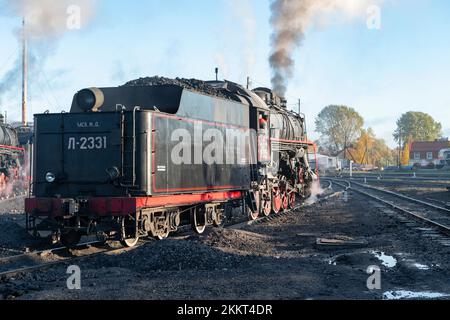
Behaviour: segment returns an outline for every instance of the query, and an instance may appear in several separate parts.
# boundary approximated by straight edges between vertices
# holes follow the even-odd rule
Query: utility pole
[[[26,29],[25,18],[23,18],[22,24],[23,28],[22,32],[23,32],[22,38],[23,36],[22,59],[22,125],[26,127],[28,123],[27,118],[27,100],[28,78],[28,49]]]
[[[399,132],[399,140],[398,157],[398,167],[400,171],[401,169],[401,158],[402,142],[402,130],[400,127]]]

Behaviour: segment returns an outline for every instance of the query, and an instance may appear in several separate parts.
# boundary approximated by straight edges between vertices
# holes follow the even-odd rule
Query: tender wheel
[[[223,226],[224,222],[224,218],[223,211],[221,210],[216,210],[214,214],[213,215],[213,223],[214,227],[218,228]]]
[[[197,208],[191,211],[191,226],[194,232],[198,234],[203,234],[206,229],[207,223],[206,219],[206,215],[204,211]]]
[[[131,238],[127,235],[135,234],[135,229],[134,222],[133,220],[124,218],[122,221],[122,240],[120,241],[123,246],[126,247],[130,248],[136,246],[139,240],[139,237]]]
[[[168,238],[169,234],[170,234],[170,230],[167,228],[166,230],[162,231],[160,231],[157,233],[155,238],[158,240],[163,240],[167,238]]]
[[[269,216],[272,210],[272,201],[271,194],[269,193],[264,192],[261,201],[261,211],[264,216],[267,217]]]
[[[289,199],[289,209],[294,209],[296,204],[296,194],[295,192],[291,192],[288,197]]]
[[[278,213],[281,211],[282,203],[281,192],[279,188],[273,188],[272,195],[272,209],[273,213],[277,214]]]
[[[170,233],[168,232],[166,233],[161,233],[156,235],[158,236],[154,237],[158,240],[160,240],[160,241],[165,239],[168,238],[168,237]]]
[[[163,216],[165,217],[160,217],[154,218],[153,227],[153,234],[154,238],[158,240],[162,240],[166,239],[169,235],[171,230],[170,229],[170,222],[168,216]]]
[[[65,233],[61,234],[60,242],[66,247],[68,248],[72,248],[76,247],[79,243],[81,239],[81,233],[73,230]]]
[[[155,238],[158,240],[162,240],[167,239],[170,233],[170,229],[168,223],[167,223],[162,226],[158,226],[158,224],[155,228],[156,232]]]
[[[139,240],[139,237],[135,238],[125,239],[121,240],[121,244],[126,247],[130,248],[136,246]]]

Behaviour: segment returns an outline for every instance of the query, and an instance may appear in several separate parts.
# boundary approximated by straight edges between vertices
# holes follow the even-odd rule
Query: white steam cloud
[[[88,25],[94,17],[99,0],[5,0],[2,15],[17,17],[18,25],[24,18],[25,22],[25,32],[28,42],[28,71],[30,79],[35,79],[38,75],[36,66],[43,67],[47,59],[52,53],[55,47],[56,40],[68,32],[75,31]],[[19,53],[12,68],[0,77],[0,104],[2,99],[8,93],[20,88],[21,70],[21,57]],[[23,37],[23,30],[19,26],[14,32],[21,47]]]

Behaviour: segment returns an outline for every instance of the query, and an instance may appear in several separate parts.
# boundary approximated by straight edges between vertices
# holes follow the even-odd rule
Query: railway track
[[[392,185],[409,185],[407,186],[413,185],[419,187],[428,188],[432,188],[445,189],[450,186],[450,182],[444,182],[444,180],[432,180],[412,179],[390,178],[385,177],[381,178],[369,177],[355,177],[351,180],[361,182],[368,183]],[[329,179],[337,179],[333,177],[329,177]]]
[[[17,255],[4,257],[0,258],[0,279],[12,277],[16,275],[50,267],[59,264],[72,263],[76,261],[105,254],[117,254],[129,251],[139,247],[127,248],[122,247],[120,248],[97,248],[93,249],[94,244],[100,244],[103,242],[97,241],[92,242],[82,243],[73,249],[68,249],[64,247],[52,248],[50,249],[23,253]],[[46,261],[43,257],[60,252],[61,254],[57,259]],[[141,240],[140,245],[150,242],[150,240]],[[68,257],[64,257],[65,254]]]
[[[450,183],[450,176],[443,175],[429,176],[422,176],[419,174],[414,175],[414,173],[399,175],[394,175],[379,173],[381,174],[354,174],[352,179],[358,179],[379,180],[395,180],[414,181],[433,182]],[[351,177],[348,175],[343,175],[342,178],[344,179],[348,179]],[[333,178],[332,176],[328,178]]]
[[[357,182],[343,179],[332,179],[333,183],[347,190],[351,190],[394,209],[410,218],[412,218],[420,223],[428,226],[442,234],[449,236],[450,234],[450,209],[444,207],[439,205],[421,200],[395,192],[378,188]]]

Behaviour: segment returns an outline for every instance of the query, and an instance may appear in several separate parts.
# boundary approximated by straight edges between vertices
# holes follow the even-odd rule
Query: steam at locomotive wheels
[[[163,239],[183,225],[190,224],[197,233],[203,233],[207,225],[219,226],[240,214],[252,219],[290,209],[309,196],[313,181],[318,178],[308,164],[308,153],[314,151],[314,145],[307,140],[304,116],[287,110],[285,101],[266,88],[258,88],[251,91],[235,83],[224,81],[173,80],[155,77],[136,80],[115,88],[92,88],[79,91],[74,97],[70,113],[36,115],[32,197],[26,200],[27,228],[36,235],[51,232],[54,241],[60,241],[68,247],[78,243],[82,235],[97,235],[104,239],[119,240],[126,246],[134,246],[140,238],[148,236]]]

